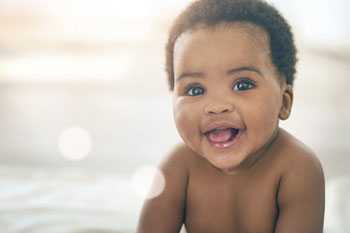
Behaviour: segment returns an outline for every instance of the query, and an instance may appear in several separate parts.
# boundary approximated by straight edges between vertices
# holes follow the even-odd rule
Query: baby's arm
[[[178,146],[173,150],[161,164],[160,166],[165,178],[165,188],[161,195],[152,199],[146,201],[143,207],[139,221],[137,231],[137,233],[179,233],[184,220],[184,214],[186,194],[186,189],[188,178],[188,157],[183,146]]]
[[[289,170],[281,178],[278,196],[279,216],[277,222],[275,233],[322,233],[323,231],[325,192],[324,176],[322,168],[318,159],[312,154],[307,153],[297,155],[295,160],[289,164]]]

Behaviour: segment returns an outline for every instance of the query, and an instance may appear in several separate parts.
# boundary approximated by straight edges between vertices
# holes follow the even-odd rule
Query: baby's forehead
[[[245,33],[249,35],[253,38],[256,38],[262,40],[268,40],[269,38],[268,34],[265,29],[258,25],[248,21],[236,21],[234,22],[221,22],[217,24],[212,26],[208,26],[208,29],[216,30],[220,30],[233,31],[236,33]]]
[[[231,70],[241,67],[252,67],[256,70],[260,70],[260,73],[267,75],[278,73],[277,68],[273,63],[271,53],[268,33],[261,27],[251,23],[241,22],[235,23],[224,23],[216,25],[200,25],[191,31],[186,32],[179,40],[175,46],[174,53],[174,71],[175,79],[183,73],[199,73],[206,74],[211,73],[222,74],[227,73]]]
[[[242,21],[238,21],[236,22],[222,22],[212,25],[203,24],[203,23],[193,26],[191,29],[184,32],[179,36],[175,44],[174,50],[176,50],[177,45],[182,44],[186,41],[191,40],[204,40],[209,39],[216,36],[220,37],[220,40],[230,40],[234,41],[238,37],[239,37],[248,42],[249,42],[250,46],[254,47],[258,49],[263,53],[271,54],[270,43],[270,38],[268,32],[262,27],[250,22]]]
[[[207,51],[219,51],[210,53],[209,55],[215,54],[222,61],[233,59],[236,60],[244,60],[252,58],[267,62],[271,62],[271,53],[268,33],[261,27],[251,23],[243,22],[238,22],[236,23],[223,23],[215,25],[203,25],[203,24],[196,26],[193,30],[183,33],[178,39],[174,48],[174,60],[176,64],[179,59],[185,59],[186,61],[201,58],[199,59],[204,59]]]

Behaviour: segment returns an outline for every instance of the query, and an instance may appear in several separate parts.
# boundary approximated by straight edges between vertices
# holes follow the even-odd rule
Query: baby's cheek
[[[255,111],[251,111],[251,114],[249,114],[250,121],[248,125],[248,128],[250,125],[250,130],[252,130],[260,135],[259,138],[262,140],[264,140],[272,134],[276,126],[278,119],[278,112],[275,107],[274,108],[272,102],[271,105],[262,104],[257,106],[255,109]]]
[[[174,118],[177,129],[180,135],[183,139],[185,143],[188,143],[193,144],[198,137],[198,118],[196,115],[196,111],[190,106],[182,104],[183,105],[179,104],[174,108]]]
[[[278,112],[276,108],[270,107],[272,108],[266,108],[264,111],[263,115],[264,115],[262,124],[262,131],[266,132],[265,133],[265,136],[268,141],[271,136],[272,136],[274,131],[278,125]]]

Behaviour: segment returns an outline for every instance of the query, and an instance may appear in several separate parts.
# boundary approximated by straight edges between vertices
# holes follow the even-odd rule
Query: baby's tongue
[[[211,131],[208,135],[209,140],[213,142],[224,142],[228,141],[231,137],[232,136],[232,132],[231,129],[216,129],[218,130]]]

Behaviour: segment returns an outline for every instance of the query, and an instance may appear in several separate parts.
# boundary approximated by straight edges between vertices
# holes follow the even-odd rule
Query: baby
[[[166,50],[166,63],[170,89],[172,93],[174,118],[177,129],[184,143],[176,146],[160,165],[166,181],[164,191],[157,197],[146,201],[140,216],[137,233],[178,233],[184,223],[188,233],[321,233],[323,228],[324,210],[324,177],[321,165],[315,154],[289,133],[279,127],[279,120],[286,120],[290,115],[293,99],[293,82],[295,74],[296,50],[290,27],[277,10],[262,0],[200,0],[194,2],[178,16],[171,30]]]

